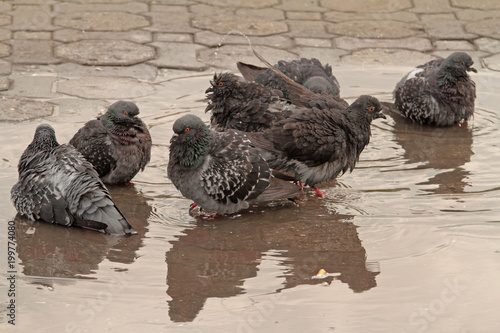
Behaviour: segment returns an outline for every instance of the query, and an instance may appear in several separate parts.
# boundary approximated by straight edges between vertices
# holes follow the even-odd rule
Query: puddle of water
[[[371,140],[354,172],[320,187],[330,198],[321,200],[309,193],[302,203],[253,208],[248,212],[208,221],[195,219],[188,215],[189,200],[183,198],[166,177],[172,123],[182,114],[192,112],[206,120],[204,93],[213,74],[170,71],[156,81],[154,95],[136,99],[142,118],[150,127],[154,143],[150,165],[136,177],[134,186],[116,186],[109,188],[114,200],[138,232],[137,236],[124,239],[17,219],[18,311],[17,328],[36,330],[42,325],[49,331],[88,332],[104,327],[123,332],[145,329],[152,331],[230,331],[246,332],[275,330],[279,332],[325,330],[346,331],[381,331],[420,332],[494,331],[500,323],[495,311],[499,297],[500,210],[499,205],[500,181],[494,166],[500,161],[498,143],[500,139],[498,105],[500,98],[492,89],[500,85],[500,75],[491,73],[474,75],[478,90],[476,115],[466,126],[438,129],[414,125],[391,113],[386,120],[374,121]],[[66,143],[84,122],[96,116],[96,112],[74,116],[60,114],[45,119],[16,123],[0,123],[3,143],[0,173],[0,188],[6,199],[17,178],[17,162],[39,123],[48,122],[55,128],[59,142]],[[395,84],[409,68],[341,68],[333,70],[342,84],[341,93],[351,101],[360,94],[372,94],[387,102]],[[0,203],[3,222],[13,219],[16,213],[8,199]],[[321,268],[332,274],[323,279],[311,279]],[[3,282],[7,271],[4,250],[0,256]],[[7,226],[4,222],[0,239],[5,245]],[[0,313],[0,323],[8,320],[4,305]],[[6,283],[1,282],[1,294],[6,295]]]

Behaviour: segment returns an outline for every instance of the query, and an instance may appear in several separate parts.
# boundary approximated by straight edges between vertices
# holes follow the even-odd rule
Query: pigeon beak
[[[170,141],[170,143],[175,142],[177,139],[179,135],[180,134],[174,133]]]
[[[468,71],[474,71],[472,72],[477,73],[477,70],[476,69],[472,67],[468,67],[467,70]]]
[[[382,109],[381,111],[375,114],[375,119],[380,118],[386,119],[386,116],[382,113]]]
[[[213,86],[209,87],[208,89],[206,89],[205,93],[208,93],[213,92]]]

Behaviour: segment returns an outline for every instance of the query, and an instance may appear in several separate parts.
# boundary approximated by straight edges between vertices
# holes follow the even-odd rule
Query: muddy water
[[[499,74],[484,72],[474,75],[478,89],[476,116],[466,126],[438,129],[413,125],[387,110],[388,118],[374,121],[371,142],[362,154],[359,164],[353,172],[320,187],[329,197],[321,200],[307,191],[305,200],[297,205],[289,203],[252,209],[237,215],[209,220],[197,220],[188,214],[189,200],[182,198],[165,175],[172,122],[182,114],[192,112],[208,120],[203,99],[211,73],[165,72],[157,81],[152,95],[135,100],[141,109],[141,116],[151,129],[154,144],[151,164],[134,180],[136,185],[110,187],[114,200],[138,232],[137,236],[120,239],[86,231],[30,222],[17,217],[17,306],[16,329],[49,332],[97,332],[106,327],[109,331],[188,332],[328,332],[494,332],[500,325],[497,309],[500,304],[500,212],[499,205],[500,181],[496,165],[500,163]],[[0,131],[3,143],[0,177],[2,223],[0,237],[2,244],[7,242],[7,221],[15,218],[16,212],[8,199],[10,188],[17,180],[17,161],[42,119],[17,123],[0,123]],[[410,68],[339,68],[334,71],[342,85],[342,94],[351,101],[360,94],[371,94],[390,102],[392,87]],[[98,113],[66,113],[61,110],[43,121],[53,125],[61,143],[67,142],[78,128]],[[1,326],[9,319],[6,315],[6,245],[2,245],[0,253],[2,307],[0,311]],[[322,280],[312,278],[321,268],[328,273]]]

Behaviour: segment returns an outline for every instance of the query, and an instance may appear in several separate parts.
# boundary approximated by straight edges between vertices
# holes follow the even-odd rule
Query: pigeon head
[[[111,105],[106,113],[101,117],[104,121],[104,124],[110,126],[117,125],[121,125],[130,126],[135,124],[139,125],[143,123],[137,116],[139,113],[139,109],[134,103],[125,101],[117,101]]]
[[[60,146],[56,139],[55,132],[52,126],[45,124],[40,124],[36,129],[34,137],[32,142],[28,146],[22,155],[21,160],[31,156],[41,151],[46,151],[50,150],[55,147]]]
[[[209,150],[211,142],[210,130],[209,129],[200,118],[194,115],[189,114],[183,116],[175,121],[173,125],[173,129],[174,133],[170,141],[170,158],[176,158],[182,166],[187,169],[195,169],[202,163]]]
[[[386,119],[386,116],[382,112],[383,106],[378,99],[372,96],[362,95],[351,104],[346,110],[349,114],[354,113],[358,115],[362,115],[371,122],[373,119],[382,118]]]
[[[471,57],[467,53],[461,52],[454,52],[442,63],[443,75],[450,74],[455,77],[468,77],[467,71],[468,72],[472,71],[476,73],[478,72],[475,68],[471,67],[474,63]]]
[[[211,86],[204,92],[210,95],[206,96],[211,99],[211,96],[218,97],[223,97],[231,95],[233,91],[238,85],[240,78],[232,73],[226,72],[227,73],[215,74],[213,80],[210,81]]]

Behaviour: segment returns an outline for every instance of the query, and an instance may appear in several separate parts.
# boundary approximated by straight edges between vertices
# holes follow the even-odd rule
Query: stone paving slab
[[[85,40],[73,43],[61,45],[55,48],[55,55],[60,58],[67,61],[74,62],[85,65],[106,65],[110,66],[125,65],[134,65],[155,58],[156,54],[155,50],[152,46],[137,44],[132,42],[120,40]]]
[[[23,121],[42,117],[46,117],[52,115],[54,108],[53,104],[45,102],[36,101],[22,97],[4,97],[0,99],[0,121]]]
[[[156,91],[159,73],[175,70],[202,71],[237,71],[236,62],[243,61],[263,66],[253,54],[246,38],[236,32],[240,32],[249,37],[253,46],[271,62],[296,59],[300,57],[315,57],[339,70],[344,66],[360,66],[364,69],[370,66],[401,66],[406,68],[421,64],[438,56],[444,57],[455,51],[467,51],[473,58],[479,71],[500,71],[500,1],[494,0],[293,0],[91,0],[72,0],[61,2],[54,0],[10,0],[0,2],[0,87],[1,95],[37,100],[46,99],[57,105],[57,101],[64,99],[64,115],[73,101],[96,101],[86,105],[90,107],[106,105],[118,98],[134,98],[145,99]]]

